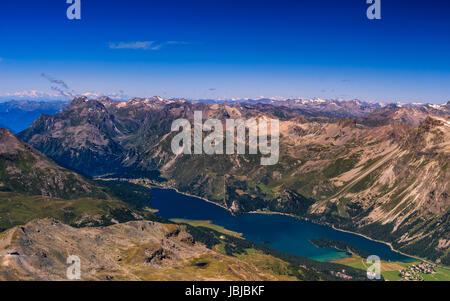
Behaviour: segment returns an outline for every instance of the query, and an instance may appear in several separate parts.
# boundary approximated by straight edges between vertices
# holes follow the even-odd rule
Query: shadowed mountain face
[[[74,100],[69,107],[59,114],[48,116],[42,116],[36,120],[30,128],[20,135],[22,137],[29,137],[34,136],[32,145],[54,159],[59,163],[64,166],[88,175],[94,175],[121,171],[121,161],[124,151],[120,144],[114,139],[123,136],[119,125],[101,102],[84,102],[84,98]],[[43,134],[46,132],[51,133],[50,135]]]
[[[51,198],[73,199],[74,198],[88,196],[95,196],[105,198],[106,194],[98,185],[74,172],[60,167],[44,155],[18,140],[9,130],[4,129],[0,129],[0,184],[1,190],[18,192],[29,195],[40,195]]]
[[[104,98],[96,100],[77,98],[61,113],[51,116],[41,116],[20,137],[62,165],[91,176],[122,177],[160,181],[161,177],[168,180],[165,184],[212,200],[237,213],[259,210],[269,210],[291,214],[363,233],[372,237],[392,242],[395,247],[410,253],[449,263],[449,177],[450,142],[449,104],[438,106],[408,106],[390,105],[382,107],[368,104],[337,104],[318,102],[310,105],[297,101],[266,103],[193,103],[182,100],[165,100],[156,97],[149,99],[137,99],[120,103]],[[193,119],[193,112],[201,110],[204,118],[226,119],[275,118],[280,120],[280,161],[275,166],[260,166],[260,155],[174,155],[169,147],[174,134],[170,130],[172,121],[178,118]],[[324,112],[316,108],[326,106]],[[331,108],[337,106],[335,114]]]

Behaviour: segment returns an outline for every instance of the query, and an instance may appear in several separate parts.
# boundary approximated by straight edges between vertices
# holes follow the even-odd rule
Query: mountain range
[[[271,100],[226,102],[190,101],[181,99],[135,98],[127,102],[118,102],[107,98],[91,99],[82,97],[74,99],[61,113],[41,116],[28,128],[17,136],[62,166],[89,177],[112,178],[130,178],[154,183],[206,198],[238,214],[253,211],[273,211],[292,215],[356,232],[391,243],[396,249],[441,263],[450,264],[449,198],[450,120],[450,103],[439,105],[414,105],[367,103],[359,101],[348,102],[324,100]],[[228,119],[275,118],[280,120],[280,161],[275,166],[260,166],[260,155],[174,155],[170,148],[172,120],[184,118],[192,121],[194,111],[202,111],[204,118]]]

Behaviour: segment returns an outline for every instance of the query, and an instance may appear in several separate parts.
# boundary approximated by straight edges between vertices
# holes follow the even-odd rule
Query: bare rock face
[[[164,224],[147,221],[136,221],[104,227],[94,228],[74,228],[53,219],[43,219],[33,221],[23,226],[13,228],[0,234],[0,280],[67,280],[66,272],[69,265],[65,262],[70,255],[77,255],[81,261],[81,276],[83,280],[141,280],[137,272],[148,266],[162,268],[179,265],[186,259],[211,252],[203,246],[193,243],[192,237],[177,225],[171,224]]]

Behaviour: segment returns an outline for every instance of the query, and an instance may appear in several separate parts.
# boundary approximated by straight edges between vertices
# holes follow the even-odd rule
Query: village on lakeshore
[[[424,281],[423,277],[419,274],[436,274],[436,272],[434,269],[436,266],[433,264],[422,262],[423,263],[407,266],[409,267],[401,271],[400,272],[402,280],[409,281]]]

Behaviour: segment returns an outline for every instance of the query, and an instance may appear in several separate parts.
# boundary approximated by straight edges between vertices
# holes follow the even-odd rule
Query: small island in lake
[[[310,239],[310,242],[315,246],[319,248],[326,248],[328,247],[336,249],[340,251],[351,253],[352,255],[356,255],[365,258],[369,257],[371,254],[368,252],[359,248],[342,241],[337,241],[331,240],[327,238],[321,238],[319,239]]]

